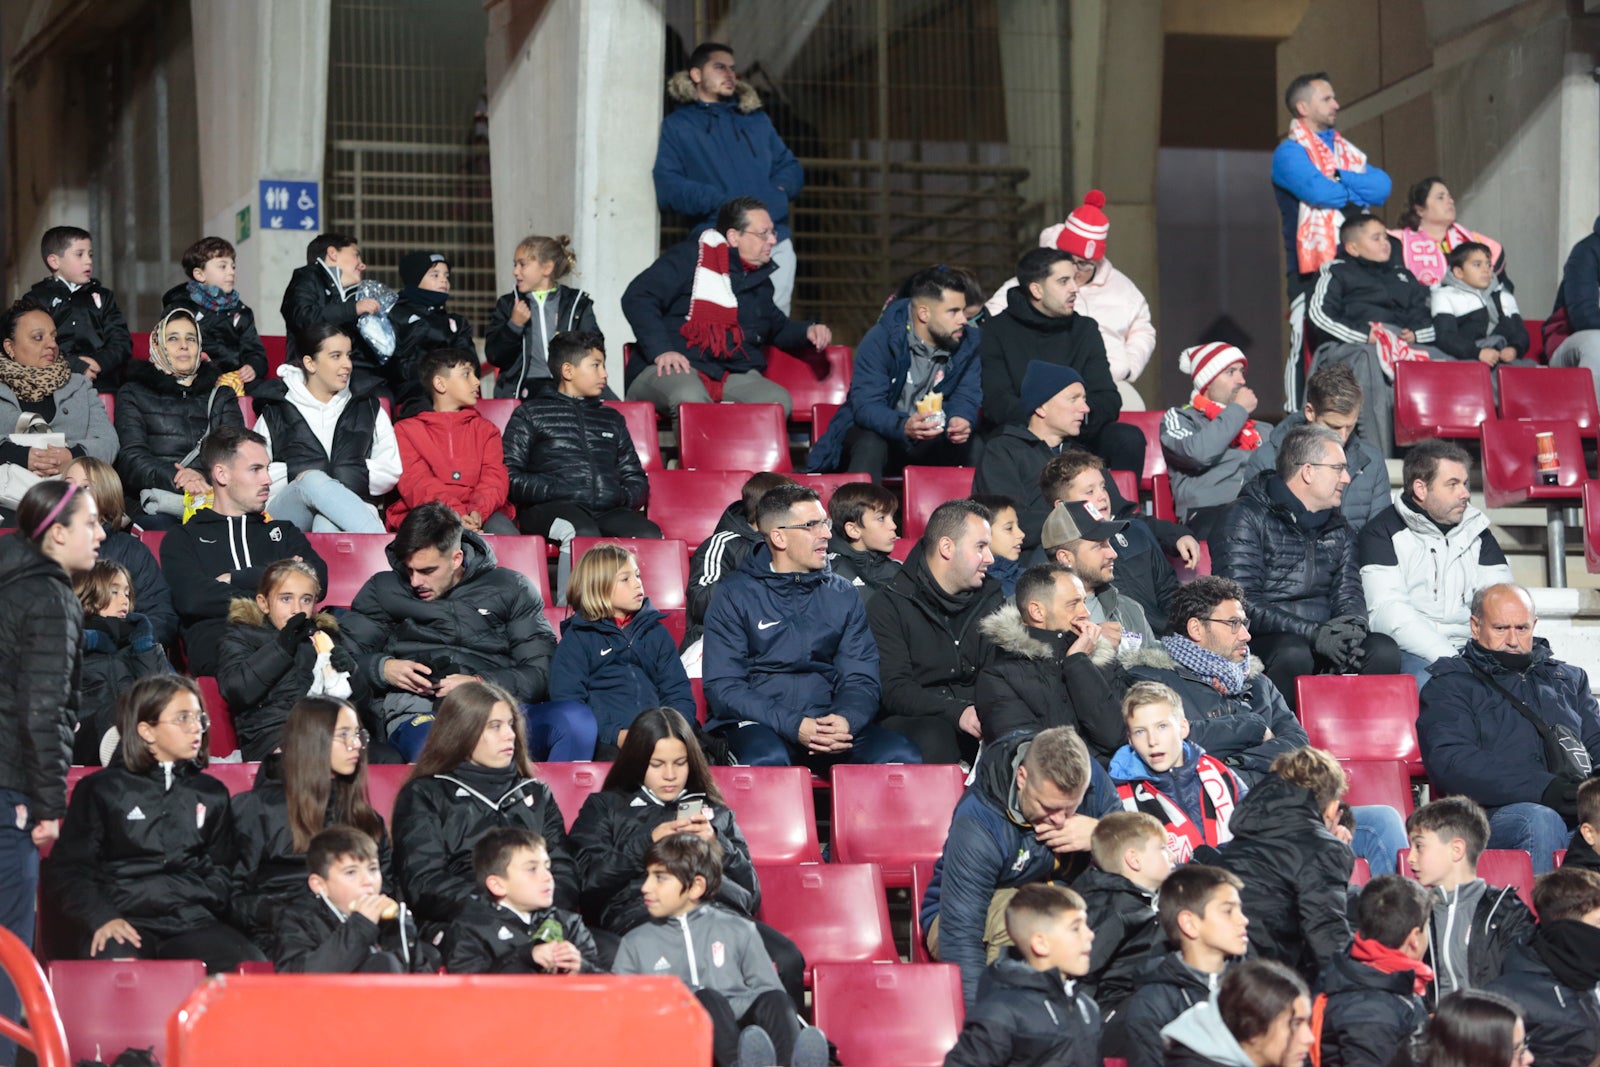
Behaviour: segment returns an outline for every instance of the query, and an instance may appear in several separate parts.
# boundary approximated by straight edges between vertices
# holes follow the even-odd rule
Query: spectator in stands
[[[630,724],[645,709],[662,706],[695,709],[694,694],[663,615],[645,596],[637,558],[620,544],[602,543],[588,550],[575,565],[566,595],[573,614],[562,623],[562,634],[550,666],[550,699],[581,703],[592,711],[597,727],[596,757],[611,760],[625,739]]]
[[[1359,892],[1357,929],[1350,952],[1336,957],[1323,969],[1317,984],[1325,1000],[1320,1039],[1322,1064],[1350,1067],[1391,1064],[1397,1056],[1413,1064],[1426,1044],[1429,1013],[1422,996],[1432,977],[1432,970],[1422,962],[1427,949],[1430,914],[1429,894],[1419,883],[1399,875],[1385,875],[1373,879]]]
[[[1596,395],[1600,397],[1600,217],[1596,218],[1592,233],[1579,240],[1571,249],[1565,262],[1554,305],[1544,329],[1545,343],[1549,365],[1558,367],[1579,366],[1589,370],[1596,377]]]
[[[1005,598],[998,581],[988,577],[991,513],[969,499],[944,502],[931,514],[922,538],[884,590],[867,605],[867,619],[877,643],[881,681],[881,725],[913,739],[927,763],[973,762],[982,733],[975,704],[976,674],[990,653],[980,628],[982,621],[999,608]]]
[[[440,349],[456,349],[476,364],[478,357],[472,327],[467,318],[446,309],[451,290],[450,263],[444,254],[437,251],[419,251],[406,254],[399,260],[399,273],[403,287],[387,314],[395,335],[395,351],[383,364],[383,374],[392,392],[397,416],[401,419],[431,406],[431,390],[426,389],[419,376],[423,357]]]
[[[1202,1000],[1161,1030],[1160,1036],[1168,1045],[1164,1063],[1174,1067],[1199,1067],[1211,1064],[1252,1064],[1261,1067],[1300,1067],[1315,1039],[1309,1026],[1312,1010],[1310,995],[1299,974],[1271,959],[1250,959],[1224,973],[1215,998]]]
[[[601,971],[597,949],[584,921],[577,913],[553,907],[555,884],[549,853],[541,836],[519,827],[507,827],[488,831],[473,847],[473,871],[482,892],[471,897],[446,929],[443,942],[446,971],[453,974],[563,974]]]
[[[851,482],[839,487],[829,499],[828,512],[833,533],[828,545],[828,563],[833,572],[855,586],[864,603],[868,602],[900,573],[901,563],[890,556],[898,539],[895,516],[899,506],[896,495],[874,482]]]
[[[145,675],[172,671],[162,648],[155,640],[149,619],[135,610],[131,579],[125,566],[109,560],[99,560],[91,568],[75,573],[72,585],[84,612],[84,648],[73,752],[75,765],[102,766],[116,744],[116,739],[105,740],[116,724],[116,702],[135,680]]]
[[[73,460],[62,474],[64,480],[88,491],[94,501],[105,538],[99,547],[100,558],[119,563],[128,570],[132,583],[132,596],[140,612],[150,621],[156,641],[169,649],[175,647],[179,626],[170,588],[155,557],[139,538],[129,532],[121,481],[111,464],[86,455]]]
[[[397,530],[411,509],[429,501],[444,502],[461,517],[464,527],[477,533],[518,534],[516,524],[499,512],[507,504],[509,483],[500,430],[476,411],[480,382],[475,353],[443,347],[422,356],[417,374],[426,395],[430,396],[432,407],[393,425],[401,462],[397,499],[387,507],[388,527]]]
[[[53,335],[65,365],[100,390],[114,391],[131,356],[131,339],[124,315],[111,291],[94,278],[92,239],[90,232],[70,225],[49,228],[41,239],[41,255],[51,275],[34,285],[25,298],[51,317],[55,328]]]
[[[1091,504],[1081,502],[1058,504],[1045,521],[1041,543],[1048,559],[1070,567],[1082,580],[1087,593],[1086,605],[1092,621],[1100,625],[1102,633],[1114,648],[1136,648],[1143,642],[1154,641],[1156,637],[1138,601],[1121,595],[1112,582],[1118,556],[1110,541],[1126,529],[1126,521],[1105,519]]]
[[[1102,769],[1094,763],[1077,732],[1069,727],[1055,727],[1038,732],[1016,731],[987,747],[972,784],[957,804],[942,855],[936,864],[917,922],[935,959],[961,967],[964,1000],[971,1009],[983,971],[1011,942],[1003,923],[1005,909],[1019,887],[1039,882],[1068,880],[1086,868],[1091,837],[1099,817],[1119,809],[1114,790]]]
[[[286,363],[293,367],[301,366],[298,333],[322,324],[340,325],[351,339],[352,388],[360,394],[383,389],[381,361],[357,327],[359,316],[380,314],[380,301],[370,298],[356,299],[356,290],[366,269],[356,237],[329,232],[317,235],[307,246],[307,265],[293,271],[280,308],[287,332]]]
[[[505,432],[505,459],[510,478],[510,501],[517,506],[517,522],[524,533],[542,535],[565,544],[574,536],[661,537],[661,529],[642,514],[650,486],[622,415],[599,400],[607,378],[603,338],[600,334],[562,333],[550,342],[550,367],[558,385],[524,401],[512,415]]]
[[[205,337],[204,355],[207,362],[220,374],[236,373],[240,384],[247,389],[268,376],[268,361],[263,343],[258,333],[252,309],[243,303],[235,288],[236,250],[231,243],[220,237],[207,236],[186,249],[180,262],[187,279],[168,290],[162,297],[164,316],[175,309],[187,310]]]
[[[557,761],[592,759],[595,740],[594,716],[583,705],[545,701],[555,640],[538,590],[529,577],[498,564],[493,551],[480,536],[464,529],[457,515],[443,504],[431,503],[412,510],[386,551],[392,569],[372,575],[363,585],[341,623],[352,647],[360,676],[371,688],[387,739],[409,760],[417,759],[441,701],[466,683],[483,682],[502,687],[522,702],[535,748]]]
[[[1527,1040],[1522,1012],[1514,1001],[1498,994],[1481,991],[1469,991],[1454,995],[1441,1002],[1429,1028],[1429,1054],[1425,1061],[1428,1067],[1481,1062],[1487,1065],[1508,1064],[1512,1067],[1528,1067],[1535,1061]]]
[[[1064,250],[1072,255],[1077,294],[1074,312],[1094,322],[1099,329],[1111,371],[1125,410],[1144,410],[1144,401],[1132,384],[1145,371],[1157,342],[1148,304],[1134,282],[1112,265],[1105,252],[1110,224],[1103,211],[1106,197],[1100,190],[1089,190],[1082,205],[1070,212],[1065,222],[1047,227],[1040,232],[1039,247]],[[991,317],[1006,311],[1009,294],[1018,282],[1014,276],[999,288],[984,307]]]
[[[991,651],[978,673],[974,699],[984,740],[993,742],[1020,728],[1035,731],[1057,726],[1073,726],[1096,759],[1105,760],[1116,748],[1122,737],[1114,677],[1115,647],[1101,638],[1101,627],[1090,620],[1082,580],[1062,563],[1032,565],[1018,581],[1014,603],[1004,603],[980,622],[980,634]]]
[[[1084,397],[1084,379],[1074,369],[1040,361],[1030,363],[1023,385],[1022,400],[1030,412],[1025,425],[1005,425],[985,443],[974,474],[974,493],[1004,495],[1017,502],[1020,522],[1025,535],[1023,550],[1031,555],[1038,547],[1043,524],[1051,509],[1040,487],[1040,474],[1049,461],[1066,450],[1081,447],[1081,434],[1089,409]]]
[[[712,400],[708,386],[715,384],[723,401],[780,403],[788,416],[793,402],[786,389],[764,378],[766,345],[790,351],[827,348],[833,336],[824,324],[790,319],[774,302],[772,252],[779,237],[765,202],[741,195],[722,204],[714,228],[671,247],[629,284],[622,297],[622,307],[645,365],[628,383],[627,399],[653,402],[661,414],[675,414],[678,404]]]
[[[1163,418],[1159,440],[1168,460],[1175,508],[1185,523],[1209,541],[1221,517],[1235,502],[1249,476],[1251,461],[1264,440],[1252,417],[1258,403],[1256,395],[1246,384],[1247,359],[1239,349],[1222,341],[1184,349],[1179,358],[1179,370],[1191,376],[1194,392],[1188,405],[1168,409]]]
[[[1534,1062],[1559,1067],[1584,1067],[1600,1056],[1600,1004],[1595,991],[1600,984],[1600,875],[1593,871],[1562,868],[1537,878],[1532,896],[1540,924],[1528,944],[1511,950],[1502,976],[1488,984],[1488,991],[1511,998],[1522,1010],[1526,1025],[1526,1046]]]
[[[377,844],[373,859],[379,863],[382,879],[391,875],[391,844],[382,818],[372,805],[368,789],[367,731],[361,727],[356,708],[345,699],[320,695],[302,697],[295,702],[281,733],[281,748],[263,759],[251,789],[232,800],[236,852],[232,861],[230,905],[233,923],[271,954],[279,927],[276,913],[304,892],[308,850],[315,836],[329,827],[348,826],[366,834]]]
[[[209,487],[204,474],[193,466],[198,460],[199,442],[209,430],[222,426],[244,426],[236,390],[219,382],[218,366],[202,359],[201,337],[194,313],[178,307],[167,312],[151,333],[149,359],[133,361],[117,394],[115,428],[120,447],[115,456],[116,468],[139,526],[146,529],[167,529],[179,524],[185,510],[185,493],[191,501],[203,499]]]
[[[1295,679],[1303,674],[1334,673],[1395,674],[1400,668],[1399,650],[1392,637],[1369,630],[1356,555],[1356,536],[1337,506],[1351,478],[1337,432],[1312,424],[1290,432],[1280,447],[1275,472],[1264,473],[1247,485],[1239,501],[1223,521],[1212,544],[1215,572],[1237,582],[1245,594],[1255,645],[1266,673],[1295,710]]]
[[[1352,936],[1346,912],[1346,891],[1353,868],[1350,831],[1341,825],[1342,798],[1348,787],[1345,772],[1329,752],[1304,746],[1274,759],[1268,775],[1256,783],[1235,812],[1230,825],[1234,838],[1221,849],[1221,863],[1245,882],[1240,896],[1251,920],[1250,941],[1255,953],[1313,975],[1350,947]]]
[[[1321,267],[1339,255],[1341,221],[1350,213],[1363,213],[1384,205],[1393,187],[1388,173],[1368,164],[1366,155],[1335,130],[1339,105],[1327,74],[1319,72],[1297,76],[1286,89],[1285,103],[1292,117],[1287,138],[1277,146],[1272,159],[1272,182],[1281,219],[1286,259],[1291,331],[1291,365],[1301,351],[1307,304]]]
[[[1096,322],[1074,312],[1078,289],[1072,253],[1058,249],[1032,249],[1019,259],[1016,288],[1007,296],[1007,310],[986,323],[980,345],[983,415],[989,437],[1009,426],[1025,426],[1036,411],[1026,380],[1037,361],[1074,372],[1083,383],[1088,411],[1073,435],[1082,438],[1076,443],[1102,456],[1111,468],[1141,472],[1146,448],[1143,434],[1134,426],[1117,422],[1122,405]]]
[[[241,962],[265,958],[243,933],[226,924],[230,880],[225,858],[232,854],[234,833],[228,788],[202,771],[208,762],[208,721],[196,683],[185,675],[165,674],[139,679],[119,707],[120,759],[76,784],[60,838],[44,870],[44,890],[79,936],[77,958],[201,959],[210,973],[233,972]]]
[[[1444,792],[1470,797],[1488,810],[1491,827],[1489,847],[1528,851],[1536,873],[1551,870],[1553,852],[1565,846],[1577,817],[1577,789],[1600,758],[1600,714],[1585,671],[1555,658],[1547,640],[1533,636],[1537,621],[1531,597],[1522,587],[1505,582],[1476,590],[1470,603],[1469,639],[1458,655],[1433,663],[1431,680],[1422,688],[1417,731],[1428,779]]]
[[[323,594],[314,569],[304,561],[283,558],[265,567],[255,598],[238,597],[233,602],[221,644],[216,675],[220,692],[229,707],[245,760],[261,761],[280,749],[283,731],[293,709],[307,696],[345,701],[353,696],[366,705],[369,690],[333,615],[315,610]]]
[[[320,323],[298,333],[299,363],[281,368],[278,380],[264,383],[255,391],[256,427],[271,456],[272,492],[268,509],[304,530],[321,532],[384,533],[384,525],[374,501],[397,486],[402,465],[393,427],[376,394],[353,387],[352,338],[338,325]]]
[[[1089,923],[1096,935],[1088,973],[1082,979],[1082,991],[1107,1013],[1115,1013],[1133,992],[1134,978],[1152,954],[1160,952],[1164,941],[1157,920],[1156,897],[1173,867],[1164,826],[1157,819],[1140,811],[1115,811],[1100,819],[1091,836],[1091,853],[1095,865],[1078,876],[1072,886],[1086,901]]]
[[[946,1067],[1003,1067],[1007,1065],[1045,1063],[1086,1067],[1099,1062],[1102,1013],[1082,979],[1090,966],[1090,947],[1100,939],[1087,915],[1085,901],[1073,890],[1053,885],[1035,884],[1021,887],[1006,905],[1004,920],[1008,937],[1018,948],[1020,959],[1005,954],[984,971],[984,984],[976,1003],[967,1014],[958,1041],[945,1060]]]
[[[788,475],[772,472],[759,472],[751,476],[742,486],[740,498],[727,506],[711,535],[697,547],[691,557],[687,596],[687,611],[690,627],[684,642],[685,648],[699,639],[706,612],[720,580],[738,571],[750,553],[764,543],[763,535],[756,527],[760,498],[776,486],[797,484]]]
[[[1512,887],[1491,886],[1479,876],[1477,866],[1491,834],[1489,820],[1480,805],[1462,795],[1439,799],[1417,808],[1405,822],[1410,845],[1407,860],[1418,882],[1430,890],[1432,906],[1428,956],[1434,973],[1433,1003],[1461,990],[1481,988],[1501,974],[1507,952],[1514,946],[1526,944],[1537,925],[1534,916]]]
[[[1363,401],[1361,386],[1348,366],[1335,364],[1321,368],[1306,381],[1305,404],[1301,412],[1287,415],[1249,458],[1247,478],[1257,477],[1262,472],[1275,470],[1279,446],[1295,428],[1309,424],[1323,426],[1337,433],[1342,441],[1351,480],[1341,495],[1340,509],[1348,524],[1358,533],[1375,517],[1388,507],[1390,499],[1388,471],[1382,452],[1354,433]]]
[[[972,438],[983,396],[978,353],[980,330],[966,324],[964,276],[942,265],[919,272],[908,283],[909,296],[890,303],[856,349],[848,397],[809,456],[809,469],[818,472],[845,470],[867,474],[880,483],[886,473],[899,474],[905,466],[970,466],[974,445]]]
[[[1498,242],[1458,223],[1455,202],[1442,177],[1430,176],[1413,185],[1407,193],[1407,206],[1399,221],[1399,228],[1388,232],[1397,243],[1400,261],[1422,284],[1436,289],[1452,272],[1448,256],[1467,243],[1477,243],[1485,248],[1489,267],[1495,280],[1511,291],[1510,278],[1505,275],[1505,252]]]
[[[688,833],[719,844],[724,878],[714,897],[718,905],[753,919],[761,899],[759,879],[736,817],[711,775],[707,759],[687,716],[668,706],[644,709],[625,730],[602,790],[586,798],[571,830],[571,846],[578,862],[583,910],[593,926],[621,936],[650,919],[641,892],[645,884],[645,855],[653,843],[673,834]],[[804,958],[790,938],[758,920],[756,928],[785,988],[798,1007],[804,1003]]]
[[[1311,372],[1333,364],[1349,364],[1362,389],[1364,399],[1358,424],[1361,437],[1386,454],[1393,452],[1393,383],[1396,363],[1410,359],[1449,358],[1435,343],[1430,293],[1408,270],[1392,261],[1392,245],[1381,221],[1372,215],[1350,215],[1340,228],[1341,255],[1323,265],[1307,306],[1315,351]]]
[[[802,485],[772,488],[759,499],[757,524],[765,539],[721,585],[705,617],[702,672],[709,713],[706,729],[723,737],[740,765],[777,766],[799,763],[817,768],[839,761],[859,763],[922,762],[915,742],[875,721],[879,706],[879,654],[863,603],[850,584],[826,567],[830,523],[815,491]]]
[[[531,235],[519,242],[514,254],[513,291],[500,297],[490,318],[484,349],[487,360],[496,368],[494,397],[526,399],[555,385],[548,362],[550,340],[559,332],[599,333],[593,299],[585,292],[560,282],[571,273],[577,260],[568,235],[554,237]]]
[[[688,58],[686,69],[673,75],[667,84],[668,97],[678,106],[663,118],[652,175],[659,205],[682,215],[696,237],[715,222],[719,231],[726,229],[717,218],[720,207],[732,197],[759,198],[770,212],[770,221],[756,228],[772,230],[773,301],[785,316],[789,315],[797,262],[789,228],[789,206],[804,185],[803,168],[774,128],[754,87],[738,79],[731,47],[710,41],[699,44]]]
[[[1358,559],[1371,630],[1391,637],[1400,648],[1400,669],[1424,685],[1436,660],[1455,656],[1469,637],[1469,605],[1476,590],[1512,580],[1510,565],[1492,533],[1487,516],[1471,504],[1468,477],[1470,458],[1464,449],[1449,441],[1427,440],[1408,450],[1404,461],[1401,488],[1393,494],[1394,503],[1366,526],[1360,537]]]
[[[1238,893],[1244,884],[1234,874],[1220,867],[1191,863],[1177,868],[1164,882],[1158,900],[1158,921],[1173,952],[1153,959],[1138,976],[1137,988],[1108,1027],[1101,1049],[1106,1057],[1126,1056],[1129,1067],[1163,1067],[1162,1029],[1196,1004],[1214,999],[1224,971],[1248,953],[1248,922]]]
[[[311,837],[302,869],[305,885],[278,911],[276,969],[279,973],[321,973],[434,974],[440,966],[440,954],[433,944],[423,939],[408,908],[383,892],[384,874],[379,859],[379,848],[370,835],[352,826],[333,825]]]
[[[1104,461],[1091,453],[1071,449],[1050,460],[1039,477],[1044,500],[1053,508],[1058,503],[1080,502],[1090,505],[1101,515],[1127,525],[1110,539],[1116,555],[1114,586],[1119,594],[1139,603],[1155,634],[1168,631],[1168,607],[1179,586],[1170,557],[1179,558],[1190,568],[1199,566],[1201,546],[1186,526],[1139,514],[1138,503],[1121,499],[1120,493],[1113,504],[1113,487],[1107,478]]]
[[[1578,827],[1567,846],[1567,853],[1561,865],[1579,867],[1600,872],[1600,853],[1596,847],[1600,842],[1600,780],[1591,779],[1580,786],[1577,796]]]
[[[1456,360],[1479,360],[1492,368],[1522,360],[1528,351],[1530,340],[1515,297],[1494,273],[1489,246],[1478,242],[1467,242],[1454,247],[1448,255],[1449,272],[1434,289],[1430,301],[1437,346]],[[1536,366],[1536,361],[1523,360],[1523,365]]]
[[[327,567],[300,529],[284,519],[268,519],[264,512],[271,489],[266,443],[259,434],[241,427],[223,427],[205,437],[198,462],[213,488],[212,507],[199,509],[187,523],[165,534],[160,547],[161,569],[172,587],[172,597],[182,628],[188,670],[197,676],[216,673],[218,648],[235,595],[255,596],[265,568],[277,559],[296,558],[312,565],[321,588],[327,588]]]

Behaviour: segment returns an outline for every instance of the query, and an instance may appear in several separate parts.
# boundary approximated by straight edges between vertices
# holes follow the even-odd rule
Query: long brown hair
[[[196,682],[188,676],[174,673],[145,675],[137,680],[122,694],[118,704],[117,718],[123,762],[126,769],[135,774],[145,774],[158,763],[150,749],[150,745],[138,734],[137,725],[141,723],[157,723],[174,696],[183,690],[191,693],[203,711],[203,698]],[[210,731],[203,733],[200,747],[193,761],[199,767],[205,767],[209,761]]]
[[[722,796],[710,772],[708,762],[697,739],[683,714],[670,707],[657,707],[641,711],[627,729],[627,735],[605,780],[603,791],[632,793],[641,787],[657,743],[663,740],[674,739],[681,741],[686,749],[688,764],[685,786],[687,792],[702,793],[716,805],[725,806]]]
[[[437,704],[435,719],[408,781],[451,772],[469,760],[485,728],[493,708],[498,703],[504,703],[512,710],[511,719],[515,737],[514,767],[525,778],[535,778],[527,747],[526,728],[518,701],[506,690],[492,683],[473,681],[459,685]]]
[[[367,781],[367,753],[363,746],[354,772],[348,776],[331,774],[330,752],[340,710],[355,707],[344,699],[319,696],[301,698],[292,707],[281,739],[281,765],[294,852],[306,852],[312,838],[330,824],[344,824],[356,827],[379,841],[384,835],[383,821],[369,801]],[[330,816],[329,809],[330,798],[334,801]]]

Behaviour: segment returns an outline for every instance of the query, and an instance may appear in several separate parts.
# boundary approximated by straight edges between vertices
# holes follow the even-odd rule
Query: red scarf
[[[1335,258],[1339,250],[1337,235],[1344,218],[1343,213],[1335,209],[1315,208],[1301,201],[1298,212],[1296,243],[1297,268],[1301,274],[1318,270],[1322,264]],[[1331,148],[1300,119],[1296,117],[1291,124],[1287,137],[1306,151],[1312,162],[1325,177],[1333,178],[1338,170],[1364,172],[1367,168],[1367,156],[1335,131]]]
[[[1387,947],[1376,941],[1356,935],[1351,952],[1352,959],[1370,966],[1384,974],[1393,974],[1410,971],[1414,974],[1414,994],[1423,995],[1428,985],[1434,978],[1434,971],[1421,961],[1410,958],[1397,949]]]
[[[689,315],[679,331],[689,346],[700,350],[705,357],[729,360],[743,344],[744,336],[739,320],[738,306],[729,275],[729,246],[724,236],[713,229],[707,229],[699,237],[696,269],[693,277]]]
[[[1230,447],[1248,451],[1259,449],[1262,438],[1252,418],[1247,420],[1233,441]],[[1224,412],[1226,406],[1211,400],[1201,393],[1195,393],[1190,405],[1213,422]]]

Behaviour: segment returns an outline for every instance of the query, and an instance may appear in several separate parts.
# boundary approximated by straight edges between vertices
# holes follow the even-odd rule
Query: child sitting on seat
[[[864,603],[889,583],[900,570],[900,564],[890,556],[898,537],[895,517],[899,504],[897,497],[880,485],[870,482],[852,482],[839,487],[832,496],[828,505],[832,534],[828,549],[828,561],[834,573],[852,582]]]
[[[73,749],[73,763],[81,765],[105,765],[116,745],[115,721],[117,697],[143,675],[170,672],[172,668],[155,639],[151,621],[135,611],[130,572],[120,563],[102,559],[90,569],[73,576],[73,588],[84,611],[84,650],[79,687],[79,715]]]
[[[602,971],[594,941],[580,915],[553,907],[555,881],[543,838],[522,827],[505,827],[487,832],[473,847],[473,866],[483,894],[471,897],[444,933],[445,970],[459,974],[552,974]]]
[[[599,332],[591,298],[587,293],[560,283],[575,267],[576,258],[567,235],[555,237],[529,235],[515,248],[513,291],[500,297],[493,311],[485,341],[485,357],[497,370],[494,397],[524,399],[556,387],[553,372],[548,363],[550,341],[560,332]],[[607,389],[606,399],[615,399]]]

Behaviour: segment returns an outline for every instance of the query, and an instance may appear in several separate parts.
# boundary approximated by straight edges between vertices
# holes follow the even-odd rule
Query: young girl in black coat
[[[166,674],[142,678],[126,693],[119,708],[120,756],[112,765],[83,779],[74,790],[59,841],[45,868],[44,893],[82,937],[80,955],[85,958],[202,959],[211,973],[235,970],[240,962],[265,958],[243,934],[225,923],[230,878],[223,858],[232,853],[233,837],[229,795],[225,785],[201,771],[208,761],[208,721],[196,684],[184,675]]]
[[[118,695],[144,675],[168,673],[172,669],[155,637],[150,619],[134,611],[131,574],[122,564],[102,559],[90,569],[74,575],[73,588],[83,609],[85,641],[80,686],[79,720],[73,748],[74,764],[96,766],[106,764],[117,742],[114,730]]]

